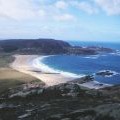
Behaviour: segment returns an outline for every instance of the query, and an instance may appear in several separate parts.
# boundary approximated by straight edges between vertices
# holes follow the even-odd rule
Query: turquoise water
[[[111,84],[120,84],[120,54],[119,52],[115,54],[93,55],[91,56],[85,56],[83,55],[79,56],[71,55],[73,56],[65,55],[60,55],[52,56],[44,58],[42,62],[50,67],[56,71],[57,70],[64,72],[75,73],[73,74],[80,75],[82,74],[89,75],[93,74],[102,70],[110,70],[116,72],[117,74],[113,76],[109,77],[105,77],[95,76],[97,81],[104,83]],[[90,43],[92,42],[88,43],[87,42],[83,43],[79,42],[79,44],[75,42],[76,43],[70,43],[73,45],[77,44],[78,45],[85,46],[98,45],[96,46],[110,47],[118,50],[119,49],[120,51],[120,45],[113,43],[115,44],[109,43]]]

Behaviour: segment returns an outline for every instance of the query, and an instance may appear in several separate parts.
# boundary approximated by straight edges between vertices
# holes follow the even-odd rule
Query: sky
[[[33,38],[52,38],[62,40],[72,40],[93,41],[105,41],[120,42],[120,0],[0,0],[0,39],[11,39],[28,38],[26,39]]]

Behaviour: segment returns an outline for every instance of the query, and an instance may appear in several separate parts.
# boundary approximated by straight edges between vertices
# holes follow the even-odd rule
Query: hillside
[[[49,39],[10,39],[8,40],[1,40],[0,43],[0,53],[12,53],[17,54],[15,53],[20,54],[69,54],[82,55],[80,54],[85,55],[93,55],[105,52],[111,52],[115,51],[109,48],[98,47],[92,46],[85,47],[77,46],[72,46],[67,42],[61,40]]]
[[[9,39],[11,40],[6,40],[0,41],[0,50],[4,52],[9,52],[28,53],[26,52],[31,53],[36,53],[51,54],[55,54],[64,53],[65,51],[65,49],[63,48],[67,47],[71,47],[69,46],[71,45],[66,42],[58,40],[50,39],[20,39],[14,40],[16,39]]]
[[[120,98],[119,91],[120,87],[115,86],[115,87],[106,88],[98,90],[86,89],[81,87],[77,82],[75,83],[67,83],[45,88],[42,86],[34,87],[34,88],[29,85],[32,84],[35,86],[35,82],[31,83],[20,86],[13,89],[8,89],[10,90],[0,98],[1,99],[0,108],[0,118],[3,120],[7,120],[10,118],[13,120],[119,120],[120,118],[119,111],[120,113],[120,107],[119,102],[120,104]],[[109,90],[111,91],[113,92],[109,92]],[[39,82],[36,83],[39,84]]]

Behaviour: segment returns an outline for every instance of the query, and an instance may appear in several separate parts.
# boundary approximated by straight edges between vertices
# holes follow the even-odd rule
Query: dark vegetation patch
[[[12,63],[14,61],[14,57],[10,54],[0,54],[0,68],[3,67],[9,67],[9,63]]]
[[[25,54],[48,54],[46,55],[51,54],[67,54],[82,55],[80,54],[85,55],[93,55],[101,53],[104,53],[115,52],[115,51],[109,48],[107,48],[91,46],[85,48],[80,46],[72,46],[67,42],[61,40],[47,39],[16,39],[18,40],[14,39],[9,39],[11,40],[6,40],[0,41],[0,53],[12,53],[16,54],[14,53]]]
[[[25,97],[15,96],[17,97],[3,99],[0,103],[0,106],[4,103],[3,107],[0,108],[1,119],[3,118],[7,120],[9,115],[12,118],[17,120],[19,117],[23,117],[22,120],[35,120],[39,119],[44,120],[60,120],[64,119],[75,120],[119,120],[120,116],[119,115],[120,109],[118,100],[116,100],[110,96],[109,97],[109,92],[108,90],[108,94],[103,94],[104,92],[100,90],[94,90],[84,89],[79,86],[76,84],[67,83],[65,84],[61,84],[59,85],[46,88],[39,88],[44,90],[39,94],[33,93]],[[116,93],[116,96],[120,94]],[[37,90],[35,89],[29,89],[32,90]],[[102,93],[99,95],[97,94]],[[9,109],[7,110],[8,107]]]

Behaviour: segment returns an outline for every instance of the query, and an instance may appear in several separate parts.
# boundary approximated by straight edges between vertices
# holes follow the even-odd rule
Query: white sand
[[[51,74],[45,73],[45,72],[41,70],[43,69],[39,69],[34,66],[33,67],[32,61],[37,58],[41,56],[35,55],[15,55],[15,60],[10,66],[14,69],[20,72],[22,72],[33,76],[43,81],[47,86],[51,86],[56,85],[62,83],[67,83],[65,82],[70,81],[76,78],[73,77],[66,76],[59,74],[53,74],[55,73]],[[41,57],[43,57],[42,55]],[[42,72],[39,72],[40,71]]]
[[[20,72],[22,72],[33,76],[43,81],[47,86],[51,86],[56,85],[61,83],[65,83],[69,81],[73,80],[77,77],[72,77],[68,75],[69,76],[62,74],[48,73],[48,72],[47,70],[47,74],[44,68],[43,70],[44,66],[41,66],[41,69],[40,66],[34,65],[34,61],[39,57],[40,58],[41,56],[41,59],[46,56],[30,55],[15,55],[15,60],[10,66],[14,69]],[[85,87],[92,89],[99,89],[104,87],[111,86],[107,84],[100,85],[102,84],[96,81],[89,81],[91,82],[87,82],[79,85]]]

